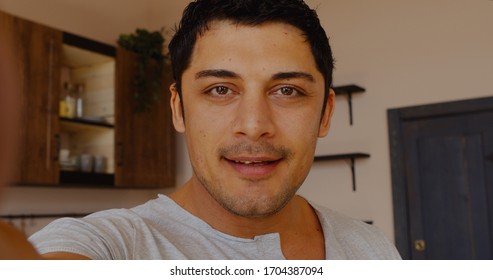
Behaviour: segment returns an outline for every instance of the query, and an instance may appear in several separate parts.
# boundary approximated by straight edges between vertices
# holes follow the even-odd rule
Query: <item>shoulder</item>
[[[112,236],[117,236],[124,235],[131,236],[138,232],[140,232],[153,227],[156,222],[166,216],[170,216],[167,205],[168,201],[161,197],[150,200],[145,203],[129,209],[124,208],[99,211],[80,219],[61,219],[60,223],[83,226],[99,233],[104,234],[108,233]]]
[[[81,255],[93,259],[126,259],[126,251],[118,248],[131,247],[133,243],[134,230],[138,227],[139,219],[131,211],[123,209],[99,211],[83,218],[64,218],[53,221],[44,228],[32,235],[29,239],[40,254],[59,253],[67,253]]]
[[[382,231],[375,227],[366,223],[346,216],[330,209],[312,204],[318,216],[323,228],[326,245],[327,257],[335,259],[400,259],[400,256],[392,242],[388,239]]]
[[[96,212],[83,218],[64,218],[56,220],[29,238],[36,248],[42,254],[60,252],[76,254],[88,257],[92,259],[128,259],[133,257],[136,238],[152,235],[155,231],[153,227],[153,220],[159,216],[159,213],[151,214],[153,208],[157,207],[158,202],[152,200],[131,209],[113,209]]]

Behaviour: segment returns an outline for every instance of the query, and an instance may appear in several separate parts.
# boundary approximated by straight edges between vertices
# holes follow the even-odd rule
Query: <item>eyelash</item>
[[[216,97],[226,96],[235,93],[235,91],[230,88],[230,87],[222,85],[218,85],[220,86],[215,86],[210,88],[205,91],[206,94]],[[274,94],[279,91],[279,95],[284,96],[296,96],[305,95],[304,92],[295,87],[291,86],[282,86],[270,92]],[[283,94],[282,91],[284,90],[288,90],[291,92],[288,94]],[[220,94],[218,89],[222,89],[219,91],[223,92],[226,91],[226,93]]]
[[[215,86],[210,88],[205,91],[205,93],[214,96],[225,96],[234,92],[232,89],[226,86],[221,85],[219,86]],[[221,94],[217,93],[218,89],[222,89],[222,91],[227,91],[227,93],[225,94]],[[216,93],[213,92],[216,91]]]
[[[295,96],[304,95],[304,93],[302,91],[295,87],[291,86],[283,86],[272,92],[274,93],[280,91],[282,91],[278,93],[283,96]],[[285,89],[290,90],[290,94],[287,95],[282,93],[283,89],[284,91]]]

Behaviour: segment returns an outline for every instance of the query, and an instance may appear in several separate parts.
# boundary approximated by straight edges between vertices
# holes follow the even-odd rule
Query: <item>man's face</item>
[[[333,94],[329,97],[326,112],[321,118],[324,96],[324,78],[318,70],[309,45],[298,29],[290,25],[279,23],[269,23],[254,27],[234,24],[227,21],[219,21],[211,24],[210,29],[197,39],[189,68],[182,74],[182,95],[185,112],[181,112],[179,96],[172,86],[172,104],[174,125],[177,130],[185,133],[193,171],[192,184],[206,189],[213,199],[229,211],[242,217],[259,217],[271,215],[281,209],[294,195],[306,177],[312,164],[317,138],[327,135],[333,106]]]

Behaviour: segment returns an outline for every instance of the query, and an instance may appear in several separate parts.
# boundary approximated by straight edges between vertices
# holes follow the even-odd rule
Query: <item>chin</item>
[[[268,217],[274,215],[284,208],[294,195],[290,193],[284,193],[278,194],[274,197],[270,196],[260,196],[262,195],[254,196],[250,195],[249,197],[241,196],[236,196],[233,198],[228,198],[220,197],[216,198],[216,202],[217,200],[221,206],[231,213],[237,216],[248,218],[259,218]]]

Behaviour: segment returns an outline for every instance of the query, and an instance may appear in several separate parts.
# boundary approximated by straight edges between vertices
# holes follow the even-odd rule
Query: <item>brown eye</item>
[[[273,92],[275,93],[273,94],[277,94],[283,96],[296,96],[301,95],[301,92],[295,88],[293,87],[282,87]]]
[[[282,95],[289,96],[293,94],[294,90],[293,88],[283,87],[285,88],[281,88],[280,91]]]
[[[223,86],[218,86],[211,89],[210,92],[213,95],[217,95],[221,96],[229,94],[233,91],[227,87]]]
[[[221,86],[221,87],[216,88],[217,94],[222,95],[227,94],[229,89],[225,87]]]

